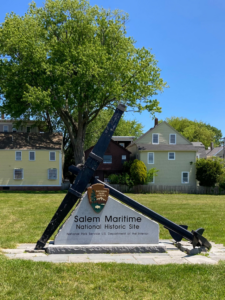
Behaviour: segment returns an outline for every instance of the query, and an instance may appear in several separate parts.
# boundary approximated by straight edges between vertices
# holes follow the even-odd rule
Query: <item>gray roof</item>
[[[112,136],[112,140],[117,141],[133,141],[135,137],[136,136]]]
[[[203,144],[200,142],[191,142],[193,146],[198,147],[204,147],[205,148],[204,144]]]
[[[210,150],[207,154],[207,156],[216,156],[216,154],[220,152],[222,149],[223,151],[223,147],[222,146],[220,147],[215,147],[211,152]]]
[[[197,153],[199,156],[199,158],[206,158],[206,153],[207,155],[206,150],[204,144],[203,144],[200,142],[191,142],[193,146],[197,149]]]
[[[143,144],[139,143],[137,144],[138,150],[143,151],[193,151],[197,152],[197,149],[192,145],[178,144],[174,145],[160,144],[154,145],[156,144]]]
[[[29,133],[17,132],[11,133],[7,132],[9,133],[0,133],[0,149],[19,149],[23,150],[34,149],[47,149],[45,150],[52,149],[56,149],[60,150],[62,146],[63,137],[62,134],[58,133],[52,133],[54,134],[46,133]]]

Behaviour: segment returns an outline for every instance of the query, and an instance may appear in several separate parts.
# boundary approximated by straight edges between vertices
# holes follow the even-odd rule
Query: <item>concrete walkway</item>
[[[150,265],[159,265],[172,263],[181,264],[217,264],[219,260],[225,260],[225,247],[221,244],[216,244],[211,241],[212,247],[209,252],[204,252],[204,249],[196,248],[194,253],[192,250],[193,247],[187,242],[182,242],[178,244],[179,249],[175,247],[172,240],[159,240],[166,245],[167,249],[167,253],[138,253],[130,254],[132,253],[122,254],[53,254],[47,255],[44,253],[25,253],[25,250],[34,249],[35,244],[19,244],[17,249],[0,249],[8,258],[13,259],[23,259],[28,260],[49,262],[56,263],[80,263],[89,262],[96,263],[103,262],[112,263],[110,262],[121,263],[139,264]],[[202,252],[197,255],[190,255],[192,253],[197,254],[195,253]],[[190,253],[189,255],[182,251]]]

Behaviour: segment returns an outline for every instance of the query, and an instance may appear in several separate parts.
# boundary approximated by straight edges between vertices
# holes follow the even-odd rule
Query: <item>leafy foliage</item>
[[[88,125],[86,132],[85,143],[85,150],[96,144],[101,134],[106,127],[112,116],[114,112],[114,111],[105,109],[104,111],[103,109],[92,123]],[[124,116],[122,116],[114,133],[114,136],[135,136],[135,139],[136,138],[140,137],[143,133],[143,127],[141,123],[139,123],[135,120],[126,120],[125,121]]]
[[[152,181],[153,176],[157,176],[158,169],[157,171],[154,167],[148,171],[147,171],[146,167],[143,162],[137,159],[133,160],[132,159],[123,163],[123,173],[121,174],[113,174],[109,175],[110,183],[115,184],[122,184],[126,185],[130,188],[131,188],[135,185],[142,184],[147,184]]]
[[[197,141],[201,142],[206,146],[204,147],[209,147],[212,141],[213,142],[214,142],[217,147],[220,143],[220,139],[222,138],[222,134],[221,130],[217,129],[217,128],[205,123],[196,121],[192,121],[186,118],[172,117],[170,118],[166,118],[166,122],[170,124],[170,125],[184,136],[190,141],[193,142],[197,142]]]
[[[146,179],[145,184],[149,184],[147,183],[152,182],[154,177],[158,176],[158,174],[156,174],[160,171],[155,168],[151,168],[151,169],[147,171],[147,175]]]
[[[135,159],[132,164],[130,170],[130,172],[135,184],[144,184],[146,182],[147,176],[147,169],[144,163],[141,161],[137,159]]]
[[[121,173],[123,174],[111,174],[109,177],[110,183],[115,184],[119,184],[126,185],[130,188],[132,188],[134,186],[134,182],[131,177],[130,174],[126,173]]]
[[[223,175],[222,173],[218,178],[218,183],[220,188],[224,190],[225,190],[225,174],[223,171]]]
[[[39,8],[32,1],[26,14],[21,17],[13,13],[7,15],[4,22],[0,25],[0,96],[3,100],[2,112],[18,119],[25,114],[29,117],[41,118],[48,113],[49,120],[60,119],[67,130],[73,148],[75,164],[84,162],[84,144],[87,126],[93,122],[103,108],[113,108],[121,101],[135,111],[147,110],[152,114],[161,111],[158,101],[154,98],[158,91],[162,91],[166,85],[160,77],[160,70],[157,66],[157,62],[149,50],[144,48],[136,48],[134,39],[127,36],[126,27],[128,16],[118,10],[112,11],[90,5],[87,0],[46,0],[44,6]]]
[[[220,159],[214,159],[216,158],[210,159],[212,158],[207,159],[201,158],[203,159],[198,159],[196,163],[196,178],[199,182],[200,186],[213,187],[215,186],[219,179],[219,176],[223,174],[223,164],[222,164]]]

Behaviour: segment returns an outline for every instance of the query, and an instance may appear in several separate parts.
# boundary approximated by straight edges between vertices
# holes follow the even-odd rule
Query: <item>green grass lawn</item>
[[[35,242],[39,239],[65,195],[62,193],[0,193],[0,247],[4,248],[11,247],[15,247],[17,243],[24,243]],[[225,244],[225,196],[199,195],[173,194],[129,194],[130,197],[169,219],[178,224],[187,224],[190,230],[195,230],[200,227],[205,228],[204,236],[211,241]],[[160,226],[160,239],[171,238],[167,230]]]
[[[225,299],[225,263],[221,262],[217,265],[174,265],[148,266],[107,263],[93,264],[57,264],[19,260],[9,260],[4,255],[0,255],[0,299]],[[37,242],[63,198],[65,194],[57,193],[0,193],[0,248],[14,247],[18,243]],[[129,196],[175,222],[179,224],[188,224],[190,230],[202,227],[206,230],[204,236],[213,242],[225,244],[225,228],[224,224],[225,210],[225,196],[166,194],[155,194],[147,195],[129,194]],[[171,238],[166,230],[160,227],[160,238]]]

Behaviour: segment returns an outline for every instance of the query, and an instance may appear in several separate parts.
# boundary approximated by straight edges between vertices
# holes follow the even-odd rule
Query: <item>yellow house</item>
[[[38,133],[16,132],[5,132],[0,134],[0,190],[60,190],[63,176],[62,170],[63,164],[63,145],[62,147],[63,138],[62,134],[56,133],[52,134],[48,133]]]
[[[158,123],[158,119],[155,119],[155,126],[148,131],[143,135],[128,146],[127,148],[131,153],[131,157],[136,158],[144,162],[148,171],[154,167],[158,171],[157,176],[153,177],[150,184],[154,185],[173,186],[187,186],[196,187],[197,182],[196,179],[196,170],[195,165],[197,148],[193,146],[193,144],[183,136],[166,122]]]

